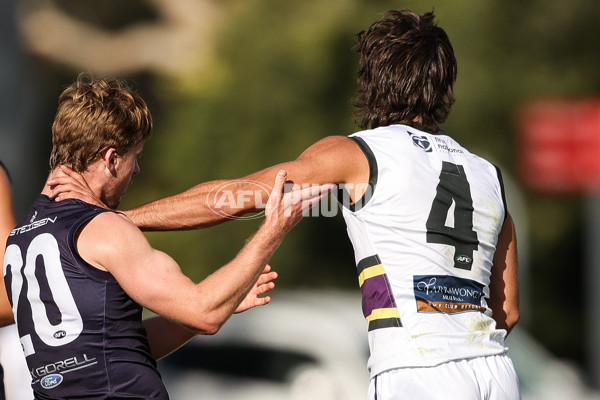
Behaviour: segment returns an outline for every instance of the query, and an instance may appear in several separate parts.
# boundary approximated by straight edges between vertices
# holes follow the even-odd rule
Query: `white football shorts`
[[[367,400],[446,400],[450,399],[459,400],[520,400],[519,382],[511,358],[506,354],[451,361],[432,367],[402,368],[385,371],[370,380]]]

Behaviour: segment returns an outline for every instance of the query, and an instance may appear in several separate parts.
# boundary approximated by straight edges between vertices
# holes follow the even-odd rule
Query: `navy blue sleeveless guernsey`
[[[126,294],[111,274],[93,267],[81,258],[75,248],[75,238],[82,226],[100,213],[112,211],[96,207],[78,200],[53,201],[46,196],[40,195],[25,216],[9,236],[4,264],[5,282],[15,317],[21,342],[32,378],[32,385],[36,399],[169,399],[151,354],[142,320],[142,308]]]

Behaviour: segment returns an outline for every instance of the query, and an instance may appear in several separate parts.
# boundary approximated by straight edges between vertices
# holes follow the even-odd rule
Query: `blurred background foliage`
[[[352,50],[356,34],[391,8],[411,8],[419,13],[433,10],[452,40],[460,67],[455,89],[456,103],[444,129],[467,147],[499,165],[510,182],[509,205],[522,235],[524,322],[528,330],[557,356],[585,366],[585,270],[584,266],[585,194],[568,196],[529,192],[518,180],[515,116],[522,104],[539,97],[591,97],[600,93],[600,53],[596,45],[600,32],[600,8],[593,0],[547,1],[542,0],[489,2],[461,0],[396,1],[320,0],[291,1],[245,0],[210,1],[106,0],[101,2],[21,0],[17,9],[23,56],[23,76],[35,97],[28,105],[27,118],[28,164],[26,184],[16,195],[28,199],[15,205],[18,215],[44,183],[50,140],[50,127],[58,94],[81,70],[116,75],[131,82],[147,100],[155,116],[155,134],[147,144],[141,162],[142,172],[121,204],[124,209],[179,192],[201,181],[242,176],[270,165],[296,158],[307,146],[328,135],[348,135],[357,129],[352,116],[352,98],[355,94],[357,54]],[[307,218],[289,235],[271,261],[280,274],[278,288],[315,287],[357,288],[353,255],[340,214],[335,218]],[[192,279],[199,280],[232,258],[260,223],[259,219],[231,222],[205,230],[147,234],[153,245],[172,255]],[[104,43],[126,35],[128,30],[156,25],[177,32],[188,29],[177,47],[159,39],[146,39],[125,53],[96,51],[102,58],[97,61],[83,57],[89,49],[74,41],[73,31],[65,33],[64,42],[44,50],[42,38],[51,41],[66,24],[42,25],[56,20],[32,20],[38,8],[48,11],[49,7],[90,28],[103,31]],[[0,154],[13,172],[22,169],[22,161],[11,161],[10,149],[3,145]],[[92,43],[82,28],[82,43]],[[70,48],[72,55],[61,56],[59,50]],[[47,34],[34,32],[33,23]]]

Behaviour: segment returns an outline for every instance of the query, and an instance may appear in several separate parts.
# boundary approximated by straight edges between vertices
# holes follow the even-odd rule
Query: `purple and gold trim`
[[[399,314],[385,270],[378,255],[374,255],[365,258],[360,261],[357,266],[359,285],[361,289],[363,314],[368,323],[368,330],[371,331],[376,329],[402,326]]]

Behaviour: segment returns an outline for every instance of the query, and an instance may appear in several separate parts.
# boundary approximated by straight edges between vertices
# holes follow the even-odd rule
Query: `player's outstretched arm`
[[[265,203],[269,193],[259,188],[273,187],[273,178],[280,169],[288,171],[288,180],[301,187],[330,183],[334,184],[345,183],[367,183],[369,176],[368,162],[362,151],[354,141],[345,136],[330,136],[319,141],[307,148],[297,159],[269,167],[241,178],[206,182],[196,185],[181,193],[160,199],[124,212],[143,230],[172,230],[193,229],[209,227],[248,213],[262,211],[260,205]],[[220,186],[232,192],[234,199],[244,199],[226,204],[218,203],[219,196],[213,196]],[[359,197],[362,193],[351,193],[352,198]],[[237,196],[241,193],[254,193],[250,196]]]
[[[517,245],[515,229],[513,219],[508,213],[499,236],[492,269],[490,285],[490,298],[488,303],[493,312],[492,317],[496,322],[499,329],[506,329],[509,334],[519,320],[520,316],[519,309],[518,272]]]
[[[295,160],[269,167],[242,178],[210,181],[198,184],[180,193],[154,201],[124,212],[141,230],[180,230],[204,228],[222,223],[247,213],[263,211],[262,207],[266,202],[270,192],[262,189],[272,187],[277,171],[282,169],[288,171],[288,179],[297,185],[303,187],[328,183],[367,183],[369,176],[368,161],[356,143],[347,137],[341,136],[330,136],[319,141],[308,148]],[[77,198],[96,205],[103,206],[93,194],[81,176],[65,167],[61,167],[63,172],[47,182],[51,192],[50,197],[55,197],[58,201],[70,198]],[[214,195],[220,188],[226,188],[234,199],[243,199],[243,201],[219,202],[220,198]],[[352,198],[360,197],[361,193],[351,193]],[[246,197],[244,193],[253,193]]]

